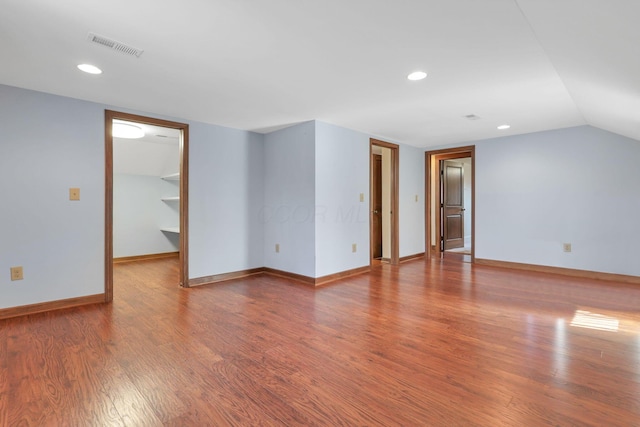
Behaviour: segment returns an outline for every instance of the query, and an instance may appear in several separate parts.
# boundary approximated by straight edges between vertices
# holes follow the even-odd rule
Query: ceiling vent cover
[[[133,47],[103,36],[98,35],[94,33],[88,33],[87,39],[92,43],[96,43],[103,46],[120,52],[129,55],[137,57],[141,57],[143,50]]]

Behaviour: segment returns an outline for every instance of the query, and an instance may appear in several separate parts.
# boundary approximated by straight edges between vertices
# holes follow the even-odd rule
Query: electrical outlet
[[[563,243],[563,251],[568,253],[572,252],[572,247],[571,243]]]
[[[275,245],[275,252],[278,253],[280,252],[280,246],[277,242]]]
[[[70,188],[69,191],[69,200],[76,201],[80,200],[80,189],[78,188]]]
[[[353,253],[357,252],[357,245],[358,244],[354,243],[352,245],[352,251]]]
[[[14,281],[19,280],[23,280],[23,268],[22,266],[19,266],[15,267],[11,267],[10,272],[11,270],[11,280]]]

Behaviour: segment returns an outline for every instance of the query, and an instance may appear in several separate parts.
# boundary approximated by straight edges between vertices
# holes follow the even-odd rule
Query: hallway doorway
[[[155,179],[174,194],[167,194],[157,198],[156,204],[162,204],[169,216],[165,216],[168,220],[158,227],[157,232],[160,237],[163,233],[168,240],[173,239],[177,240],[179,264],[179,274],[178,281],[180,286],[188,287],[188,238],[188,125],[180,123],[109,110],[105,110],[105,302],[112,301],[113,297],[114,226],[114,135],[114,128],[120,125],[140,130],[144,128],[158,130],[157,139],[169,135],[175,135],[178,146],[178,163],[174,166],[177,170],[167,175],[159,174]],[[171,211],[177,211],[175,219],[170,215]],[[129,184],[121,188],[130,188]],[[127,149],[134,149],[132,144]],[[159,129],[167,129],[166,133]]]
[[[469,146],[449,149],[425,152],[426,172],[426,247],[427,257],[438,257],[446,255],[464,261],[473,262],[475,258],[475,208],[475,146]]]
[[[398,208],[398,187],[399,149],[398,145],[371,139],[370,144],[370,265],[384,263],[399,264],[399,249],[398,240],[399,228],[397,212]]]

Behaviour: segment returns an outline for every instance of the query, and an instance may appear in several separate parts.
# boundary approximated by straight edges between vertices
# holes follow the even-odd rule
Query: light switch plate
[[[360,202],[364,202],[364,193],[360,193],[359,198]]]
[[[80,200],[80,189],[78,188],[70,188],[69,191],[69,200],[76,201]]]

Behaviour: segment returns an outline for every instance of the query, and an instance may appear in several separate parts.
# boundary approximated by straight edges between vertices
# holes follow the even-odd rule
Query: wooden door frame
[[[391,153],[391,248],[391,255],[390,262],[393,266],[399,264],[399,243],[398,239],[399,233],[399,145],[382,141],[370,137],[370,151],[369,155],[370,163],[370,185],[369,198],[370,202],[369,211],[369,227],[370,265],[373,265],[373,208],[373,199],[372,195],[373,187],[373,147],[377,146],[390,149]]]
[[[437,183],[439,193],[440,167],[441,160],[449,160],[465,158],[471,158],[472,169],[471,172],[472,195],[471,206],[471,263],[475,262],[475,234],[476,230],[475,223],[475,174],[476,170],[475,163],[475,146],[459,147],[425,152],[425,228],[426,234],[425,239],[425,246],[427,258],[436,257],[441,255],[440,244],[432,245],[432,236],[437,232],[431,228],[433,223],[438,230],[436,236],[440,237],[440,210],[438,205],[441,204],[440,195],[435,203],[432,200],[433,193],[432,188],[433,182]]]
[[[179,208],[180,216],[179,225],[180,229],[179,240],[179,284],[183,287],[189,287],[188,274],[188,168],[189,125],[182,123],[148,117],[105,109],[105,302],[111,302],[113,298],[113,147],[112,124],[114,119],[134,122],[181,130],[180,147],[180,203]]]

